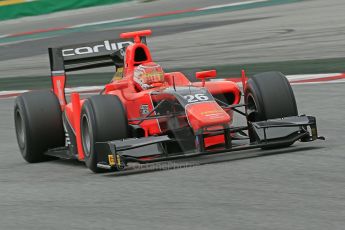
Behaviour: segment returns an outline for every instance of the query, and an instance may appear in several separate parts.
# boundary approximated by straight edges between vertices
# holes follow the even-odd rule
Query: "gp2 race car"
[[[150,30],[122,33],[119,39],[49,49],[52,85],[52,89],[45,91],[33,91],[22,94],[16,98],[14,109],[15,130],[19,147],[23,158],[30,163],[43,161],[54,158],[73,159],[84,161],[87,167],[94,172],[121,170],[125,169],[128,163],[136,162],[141,164],[195,157],[201,155],[221,153],[256,148],[264,149],[290,146],[297,141],[308,142],[323,138],[318,136],[315,116],[298,115],[294,94],[286,77],[278,72],[266,72],[247,78],[242,70],[243,93],[234,81],[211,81],[207,79],[216,77],[216,70],[197,72],[196,77],[201,82],[192,82],[181,72],[164,73],[165,83],[146,90],[140,90],[134,85],[133,76],[136,66],[153,61],[145,37],[151,34]],[[79,93],[72,93],[68,103],[65,94],[66,72],[114,65],[116,69],[115,79],[106,85],[99,95],[95,95],[81,100]],[[245,118],[245,126],[233,126],[234,112]]]

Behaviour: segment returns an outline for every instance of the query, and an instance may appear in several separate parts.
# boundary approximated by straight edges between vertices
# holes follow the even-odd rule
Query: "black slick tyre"
[[[128,122],[126,112],[121,102],[117,96],[109,95],[97,95],[89,98],[85,101],[82,107],[80,123],[81,121],[81,133],[82,145],[84,153],[84,160],[87,167],[92,171],[96,173],[105,171],[97,167],[100,155],[109,154],[106,149],[97,149],[97,153],[95,146],[96,142],[105,142],[107,141],[123,139],[128,137]]]
[[[16,135],[19,148],[23,157],[27,162],[32,163],[44,161],[52,158],[43,154],[49,149],[64,146],[64,132],[60,105],[57,98],[53,92],[49,91],[33,91],[22,94],[16,98],[14,108],[14,118]]]
[[[245,92],[245,102],[247,106],[248,121],[253,122],[262,121],[270,119],[274,119],[292,116],[297,116],[298,112],[295,97],[292,89],[290,84],[287,79],[282,73],[278,72],[266,72],[255,75],[247,81]],[[278,146],[281,147],[287,147],[285,146]]]

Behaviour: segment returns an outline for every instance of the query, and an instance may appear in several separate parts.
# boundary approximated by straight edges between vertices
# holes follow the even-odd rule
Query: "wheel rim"
[[[247,108],[248,120],[251,121],[257,121],[258,109],[253,96],[250,93],[247,97]]]
[[[19,109],[16,109],[15,114],[15,126],[16,132],[18,143],[20,148],[23,149],[25,148],[25,141],[26,143],[25,134],[25,129],[23,117],[22,117],[20,112]]]
[[[82,119],[81,132],[82,140],[82,144],[85,156],[89,157],[90,156],[91,148],[91,139],[89,125],[89,121],[86,115],[83,115]]]

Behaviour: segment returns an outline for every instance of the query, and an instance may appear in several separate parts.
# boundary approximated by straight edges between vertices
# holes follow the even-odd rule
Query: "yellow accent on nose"
[[[117,163],[118,166],[121,166],[121,159],[119,155],[116,155]]]
[[[110,166],[114,166],[115,164],[114,158],[113,155],[108,155],[108,161]]]

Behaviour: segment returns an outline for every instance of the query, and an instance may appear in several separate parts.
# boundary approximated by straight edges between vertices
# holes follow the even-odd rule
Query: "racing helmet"
[[[164,82],[164,72],[161,66],[158,64],[154,62],[147,62],[149,63],[144,63],[140,65],[135,68],[134,73],[133,79],[136,86],[138,88],[141,90],[144,90],[152,88],[157,86],[161,86]]]

